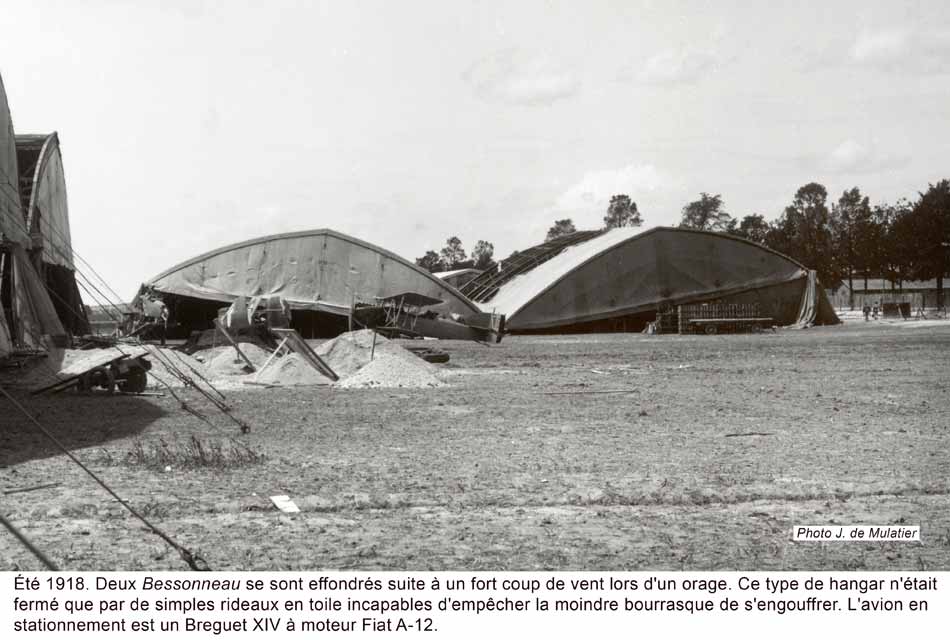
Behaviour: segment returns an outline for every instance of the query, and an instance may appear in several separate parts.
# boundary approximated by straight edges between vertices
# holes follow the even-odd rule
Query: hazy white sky
[[[611,194],[628,193],[638,204],[647,224],[675,224],[683,205],[702,191],[721,193],[730,214],[777,216],[802,183],[822,181],[834,198],[855,184],[875,200],[896,200],[950,175],[950,2],[795,2],[776,9],[754,2],[335,2],[331,3],[154,1],[30,2],[5,3],[0,16],[0,65],[17,133],[58,131],[62,143],[75,248],[127,299],[142,281],[183,259],[223,244],[269,233],[327,227],[368,240],[412,259],[457,234],[469,250],[479,238],[493,242],[498,256],[540,241],[553,220],[571,216],[579,228],[598,227]]]

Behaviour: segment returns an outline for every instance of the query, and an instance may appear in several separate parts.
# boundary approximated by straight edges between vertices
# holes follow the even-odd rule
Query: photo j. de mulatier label
[[[878,542],[882,541],[899,542],[921,542],[920,526],[891,525],[880,526],[872,525],[857,525],[853,526],[831,525],[803,525],[793,527],[793,540],[797,541],[848,542]]]

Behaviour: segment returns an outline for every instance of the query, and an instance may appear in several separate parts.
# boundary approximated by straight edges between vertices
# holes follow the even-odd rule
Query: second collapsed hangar
[[[442,304],[434,307],[441,316],[464,318],[479,314],[479,308],[450,285],[410,262],[380,247],[329,229],[321,229],[261,237],[214,250],[172,267],[145,283],[137,298],[147,289],[160,293],[170,309],[171,320],[179,334],[211,327],[220,309],[240,297],[281,296],[291,309],[291,325],[305,337],[333,337],[347,330],[351,311],[359,303],[372,303],[380,299],[410,293],[441,300]]]
[[[498,270],[485,272],[464,286],[461,290],[484,310],[507,315],[507,330],[516,333],[571,333],[639,330],[656,318],[657,312],[672,306],[707,302],[754,305],[778,325],[835,324],[839,321],[813,271],[794,260],[757,243],[724,234],[687,229],[658,227],[645,231],[635,228],[576,232],[519,252]]]

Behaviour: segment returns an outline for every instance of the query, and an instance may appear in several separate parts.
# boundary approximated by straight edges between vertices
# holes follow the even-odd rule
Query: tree
[[[830,226],[830,215],[826,204],[827,192],[824,186],[817,183],[810,183],[798,189],[791,205],[787,207],[782,215],[772,226],[767,235],[766,243],[769,247],[786,254],[803,263],[807,268],[816,270],[825,287],[833,287],[840,283],[840,266],[835,257]]]
[[[552,227],[549,228],[545,241],[550,241],[556,238],[576,232],[576,229],[574,224],[570,218],[567,219],[557,220]]]
[[[628,195],[613,195],[608,206],[607,213],[603,220],[606,229],[610,229],[629,226],[636,227],[641,226],[642,222],[641,216],[636,204]]]
[[[728,231],[733,234],[761,244],[765,243],[769,229],[769,225],[763,215],[753,214],[745,216],[739,223],[737,228],[734,226]]]
[[[683,209],[680,227],[712,231],[724,232],[734,229],[734,223],[732,217],[726,212],[721,209],[723,205],[721,195],[717,194],[712,196],[705,192],[701,192],[700,199],[687,204]]]
[[[417,265],[431,272],[436,272],[444,270],[442,264],[440,256],[435,251],[429,250],[424,256],[416,259],[415,261]]]
[[[880,235],[875,232],[868,196],[862,196],[857,186],[843,192],[837,203],[833,205],[830,219],[833,247],[843,276],[847,276],[849,288],[849,306],[854,309],[853,284],[853,276],[855,272],[863,272],[865,277],[865,293],[867,289],[867,280],[869,272],[877,266],[879,253],[872,243],[875,236]]]
[[[482,240],[478,240],[472,252],[472,257],[474,260],[474,268],[481,270],[486,270],[490,268],[494,265],[493,256],[494,248],[492,243]]]
[[[915,257],[917,240],[912,207],[907,200],[901,199],[894,205],[882,204],[876,205],[872,212],[872,220],[881,238],[877,248],[875,260],[881,273],[892,282],[897,282],[902,289],[903,280],[912,278],[911,272]]]
[[[447,239],[445,247],[442,248],[439,255],[443,268],[447,270],[462,268],[467,260],[467,256],[465,250],[463,249],[461,240],[454,236]]]
[[[937,308],[944,308],[943,281],[950,271],[950,214],[950,180],[944,179],[935,185],[931,184],[925,193],[921,193],[911,212],[916,243],[914,259],[910,270],[914,278],[922,280],[935,278],[937,286]]]

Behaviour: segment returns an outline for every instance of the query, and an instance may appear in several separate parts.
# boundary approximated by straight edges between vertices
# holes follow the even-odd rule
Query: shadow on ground
[[[81,395],[71,393],[55,396],[31,396],[27,391],[6,389],[10,394],[60,442],[70,450],[102,445],[110,441],[138,435],[148,426],[166,414],[162,408],[143,398],[132,396],[112,396],[107,394]],[[25,462],[60,455],[61,451],[6,398],[0,395],[0,468]]]

